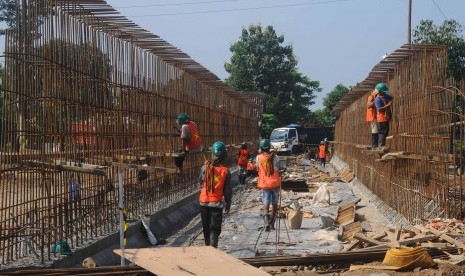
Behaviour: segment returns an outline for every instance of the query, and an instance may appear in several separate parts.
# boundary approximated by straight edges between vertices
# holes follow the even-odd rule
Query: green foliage
[[[323,104],[324,108],[315,111],[314,114],[317,121],[319,121],[322,126],[333,127],[335,123],[337,114],[331,111],[342,97],[347,94],[351,89],[339,83],[334,89],[323,98]]]
[[[350,88],[347,87],[342,84],[338,84],[334,89],[323,98],[323,104],[326,109],[330,111],[331,111],[344,95],[345,95],[349,92]]]
[[[230,62],[225,64],[225,69],[230,75],[225,81],[230,85],[240,90],[247,91],[259,91],[265,93],[265,102],[264,113],[274,114],[278,122],[277,125],[303,121],[309,116],[310,112],[308,107],[314,103],[315,93],[321,91],[318,81],[313,81],[309,78],[298,71],[296,58],[293,53],[293,49],[291,45],[283,46],[284,39],[283,35],[278,36],[272,26],[268,26],[263,28],[259,25],[252,25],[247,29],[243,28],[241,36],[238,41],[232,44],[230,48],[232,55]]]
[[[457,80],[465,79],[465,41],[462,35],[463,31],[462,25],[458,22],[452,19],[450,20],[445,20],[442,25],[438,26],[434,24],[432,20],[422,20],[413,32],[413,43],[426,44],[431,44],[448,45],[448,75]]]
[[[319,122],[318,123],[316,126],[332,127],[334,124],[330,111],[329,111],[325,108],[321,109],[318,109],[313,112],[314,114],[313,118],[314,117],[313,121]]]
[[[42,23],[46,16],[46,0],[31,0],[25,1],[26,5],[26,9],[23,10],[18,4],[17,0],[0,0],[0,22],[4,22],[8,28],[4,29],[0,29],[0,35],[4,35],[7,29],[16,29],[19,25],[18,21],[22,21],[26,24],[23,24],[22,28],[27,29],[30,34],[34,33],[37,29],[38,26]],[[23,11],[25,11],[24,18],[23,15]]]
[[[280,125],[280,123],[278,119],[274,114],[268,113],[264,113],[262,114],[261,131],[261,137],[269,137],[273,129],[279,127]]]
[[[16,19],[16,15],[17,5],[16,0],[0,0],[0,22],[5,22],[8,27],[11,28],[16,27],[17,24]],[[6,30],[2,29],[0,31],[3,35],[5,31]]]

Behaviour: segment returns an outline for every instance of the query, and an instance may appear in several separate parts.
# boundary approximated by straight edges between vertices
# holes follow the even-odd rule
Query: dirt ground
[[[330,266],[320,266],[316,267],[310,266],[306,266],[262,267],[260,269],[265,271],[271,275],[286,276],[309,276],[322,275],[355,276],[405,276],[409,275],[416,276],[454,276],[465,275],[465,266],[461,266],[444,263],[440,263],[436,267],[428,269],[417,269],[413,271],[404,271],[402,272],[386,270],[378,270],[372,269],[364,270],[348,271],[348,269],[342,270],[338,269],[334,269]],[[373,264],[380,264],[380,262],[374,262]]]

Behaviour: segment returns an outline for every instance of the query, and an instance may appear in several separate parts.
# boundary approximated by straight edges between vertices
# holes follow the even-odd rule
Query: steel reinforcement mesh
[[[44,262],[53,257],[52,246],[56,241],[66,241],[72,249],[118,230],[118,170],[124,171],[124,200],[128,213],[128,220],[138,219],[145,214],[151,214],[199,190],[198,175],[208,153],[191,154],[187,156],[182,175],[174,173],[174,157],[182,142],[174,119],[183,111],[197,124],[206,149],[219,139],[230,146],[228,154],[230,161],[234,161],[237,155],[236,146],[244,141],[259,141],[258,125],[263,103],[263,93],[237,91],[227,86],[213,74],[174,46],[138,26],[121,15],[104,1],[57,1],[17,0],[16,26],[7,31],[5,49],[4,99],[2,105],[0,152],[0,264],[6,264],[28,257]],[[148,175],[144,175],[142,166],[146,166]]]
[[[335,154],[345,161],[359,179],[380,198],[412,222],[440,216],[444,217],[463,218],[465,214],[464,205],[463,180],[464,108],[464,86],[458,88],[446,77],[447,53],[445,46],[417,45],[405,45],[390,55],[375,66],[367,78],[344,97],[335,109],[340,112],[335,131]],[[371,133],[369,124],[365,121],[367,98],[378,82],[386,82],[394,99],[392,107],[393,114],[385,151],[371,150]]]

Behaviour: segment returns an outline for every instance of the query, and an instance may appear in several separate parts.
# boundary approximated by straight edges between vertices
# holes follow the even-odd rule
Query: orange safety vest
[[[378,123],[387,122],[389,122],[390,121],[389,108],[388,108],[383,111],[381,111],[377,110],[377,119]],[[387,104],[384,98],[382,97],[380,97],[380,99],[383,103],[383,107],[384,106]]]
[[[273,162],[272,161],[268,163],[267,160],[269,158],[269,154],[267,153],[263,153],[258,156],[258,180],[257,187],[261,189],[269,190],[279,188],[281,184],[281,178],[278,171],[276,169],[274,172],[271,176],[266,176],[265,171],[266,173],[266,166],[273,166]]]
[[[246,166],[248,164],[249,152],[247,149],[241,149],[243,148],[239,149],[239,154],[237,162],[238,165]]]
[[[191,135],[191,139],[189,141],[186,146],[186,150],[188,150],[188,151],[196,148],[202,145],[202,141],[198,131],[197,126],[194,122],[190,121],[187,124]]]
[[[319,158],[326,158],[326,146],[324,145],[320,145],[319,148]]]
[[[247,164],[247,170],[250,171],[254,171],[256,169],[254,163],[249,161]]]
[[[370,106],[372,107],[367,108],[366,118],[366,122],[371,122],[375,121],[376,107],[374,106]],[[369,98],[372,97],[370,94]]]
[[[224,166],[215,166],[214,169],[214,191],[212,192],[208,192],[207,190],[206,177],[204,180],[203,186],[200,192],[199,201],[202,203],[217,202],[221,202],[223,198],[223,189],[226,179],[228,171],[228,168]]]

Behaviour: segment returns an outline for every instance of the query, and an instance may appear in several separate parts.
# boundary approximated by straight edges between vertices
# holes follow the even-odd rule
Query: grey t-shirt
[[[191,137],[191,134],[189,128],[187,124],[183,124],[181,128],[181,138],[183,139],[187,139],[189,141]]]

